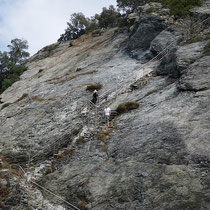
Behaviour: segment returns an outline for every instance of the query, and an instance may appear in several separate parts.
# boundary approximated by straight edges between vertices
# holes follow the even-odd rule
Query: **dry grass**
[[[41,101],[45,101],[46,99],[43,98],[38,96],[32,96],[31,98],[36,101],[41,102]]]
[[[48,100],[55,101],[56,99],[54,96],[47,99]]]
[[[47,175],[54,172],[53,168],[51,166],[47,168],[45,174],[43,175]]]
[[[64,153],[62,154],[67,155],[72,155],[74,151],[74,149],[68,149],[64,150]]]
[[[102,141],[105,142],[105,140],[109,138],[110,132],[109,130],[103,130],[98,133],[97,138]]]
[[[89,182],[89,179],[88,179],[83,182],[83,186],[88,186]]]
[[[80,200],[78,203],[79,206],[83,206],[89,204],[85,201]]]
[[[56,157],[60,159],[61,159],[66,156],[69,155],[71,156],[73,154],[74,150],[75,149],[66,149],[61,153],[55,154]]]
[[[59,153],[54,155],[56,156],[56,157],[60,159],[64,157],[64,154],[63,153]]]
[[[88,142],[83,138],[85,137],[80,136],[76,141],[76,143],[77,145],[82,144]]]

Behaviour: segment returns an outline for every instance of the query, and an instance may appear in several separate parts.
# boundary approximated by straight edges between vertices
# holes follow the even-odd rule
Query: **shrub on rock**
[[[56,49],[59,45],[59,43],[55,43],[44,47],[43,50],[44,51],[49,51],[50,52]]]
[[[87,91],[91,91],[98,90],[102,88],[102,85],[99,83],[92,83],[94,84],[89,84],[86,89]]]
[[[119,104],[116,110],[119,114],[122,113],[128,112],[130,110],[137,109],[139,107],[139,103],[137,102],[127,102]]]

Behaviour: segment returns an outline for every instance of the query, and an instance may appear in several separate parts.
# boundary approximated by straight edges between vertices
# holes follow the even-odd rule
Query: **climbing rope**
[[[47,189],[35,182],[31,180],[26,182],[30,182],[34,185],[38,187],[52,195],[62,201],[70,207],[71,207],[71,209],[73,208],[75,210],[75,209],[77,210],[81,210],[75,206],[61,197],[57,195],[51,191]],[[20,170],[22,171],[23,175],[26,175],[26,173],[23,168],[19,165],[18,165]]]

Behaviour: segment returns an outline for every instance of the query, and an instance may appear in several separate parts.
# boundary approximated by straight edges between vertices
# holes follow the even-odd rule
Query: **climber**
[[[104,111],[105,118],[107,126],[109,127],[109,120],[111,112],[111,109],[107,106],[109,105],[106,105]]]
[[[97,90],[94,90],[92,97],[92,98],[91,102],[96,105],[97,100],[98,98],[98,94]]]

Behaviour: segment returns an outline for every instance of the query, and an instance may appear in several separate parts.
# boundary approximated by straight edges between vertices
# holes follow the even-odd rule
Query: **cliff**
[[[140,17],[136,22],[130,33],[113,29],[104,31],[102,35],[94,37],[90,34],[85,35],[74,41],[70,47],[68,42],[59,44],[41,50],[27,62],[28,70],[21,76],[21,80],[15,83],[1,95],[0,127],[1,181],[0,185],[2,194],[1,209],[23,209],[27,207],[31,209],[90,209],[95,210],[138,209],[175,210],[179,209],[202,210],[210,209],[210,142],[210,105],[210,56],[204,54],[204,49],[209,41],[209,28],[204,26],[199,33],[203,38],[198,41],[190,43],[183,39],[182,31],[175,23],[171,24],[159,15],[155,14],[148,14]],[[92,92],[86,90],[87,85],[99,83],[103,86],[99,91],[100,100],[97,105],[97,109],[89,104]],[[139,103],[139,107],[120,114],[115,111],[120,103],[135,102]],[[103,119],[103,109],[107,103],[114,113],[109,129],[105,125]],[[20,174],[19,164],[24,170]],[[209,16],[205,13],[204,21]]]

